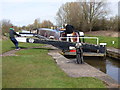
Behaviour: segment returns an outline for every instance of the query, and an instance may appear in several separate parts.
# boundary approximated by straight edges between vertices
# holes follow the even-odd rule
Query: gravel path
[[[6,52],[2,54],[0,54],[0,56],[19,56],[15,54],[17,51],[18,50],[12,50],[7,52]]]
[[[21,50],[23,50],[35,48],[39,48],[48,47],[46,46],[41,46],[37,47],[31,47],[18,50],[13,50],[6,52],[2,54],[0,54],[0,56],[19,56],[15,54],[17,52]]]

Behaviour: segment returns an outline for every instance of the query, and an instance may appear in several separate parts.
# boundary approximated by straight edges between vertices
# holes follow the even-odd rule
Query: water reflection
[[[119,85],[120,83],[120,60],[115,59],[107,57],[108,58],[104,59],[101,57],[84,57],[84,61],[94,67],[107,74],[113,78],[114,80],[118,81]],[[73,57],[68,57],[66,58],[75,59],[75,57],[71,58]]]
[[[84,57],[84,61],[98,69],[104,72],[105,74],[106,72],[106,63],[104,59],[100,57]]]
[[[105,61],[103,58],[97,57],[84,57],[84,61],[98,69],[102,71],[110,76],[117,81],[118,81],[119,84],[120,82],[120,60],[115,59],[107,57]]]

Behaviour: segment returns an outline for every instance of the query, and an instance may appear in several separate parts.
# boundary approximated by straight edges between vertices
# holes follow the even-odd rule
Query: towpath
[[[48,54],[52,56],[56,62],[59,67],[66,73],[67,73],[68,76],[73,77],[95,77],[101,80],[107,84],[109,88],[116,88],[120,87],[120,86],[116,81],[111,78],[111,77],[95,68],[90,65],[86,63],[82,64],[77,64],[76,61],[72,60],[66,58],[60,54],[58,49],[54,47],[51,46],[52,49],[54,49],[54,50],[50,50],[50,52]]]
[[[47,45],[43,47],[47,47],[52,49],[54,50],[50,50],[48,54],[52,56],[56,62],[59,67],[66,73],[67,73],[68,76],[73,77],[95,77],[105,82],[109,88],[116,88],[120,87],[120,85],[118,85],[116,81],[111,78],[111,77],[104,73],[100,71],[86,63],[82,64],[77,64],[76,61],[68,59],[63,56],[59,53],[60,50],[50,45]],[[9,51],[5,53],[0,55],[1,56],[18,56],[14,53],[18,52],[16,50],[12,50],[10,51]],[[41,48],[39,47],[30,47],[33,48]],[[27,49],[31,49],[29,48],[25,48]],[[25,49],[21,49],[21,50],[25,50]]]

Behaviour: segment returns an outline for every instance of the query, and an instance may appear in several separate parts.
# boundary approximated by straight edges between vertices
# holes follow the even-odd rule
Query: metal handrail
[[[59,40],[63,39],[64,38],[65,39],[66,38],[68,42],[69,40],[69,38],[77,38],[77,42],[79,42],[79,39],[96,39],[96,43],[98,46],[99,42],[99,38],[97,37],[74,37],[68,36],[70,37],[60,37]]]

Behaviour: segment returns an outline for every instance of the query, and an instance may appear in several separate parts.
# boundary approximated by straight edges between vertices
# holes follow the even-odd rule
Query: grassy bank
[[[98,37],[99,39],[99,43],[107,43],[107,47],[109,47],[120,48],[119,44],[120,40],[120,37],[115,37],[101,36],[97,36],[85,35],[87,36],[94,37]],[[91,40],[85,39],[85,42],[87,42],[91,43],[96,44],[96,40],[95,39],[93,40],[94,39]],[[114,44],[112,43],[114,40]]]
[[[34,49],[21,50],[16,53],[16,54],[20,56],[7,56],[2,58],[2,62],[3,66],[2,68],[3,72],[2,75],[3,83],[2,81],[3,88],[105,88],[105,85],[99,80],[95,78],[91,77],[87,77],[75,78],[69,77],[57,66],[55,62],[52,58],[52,57],[47,54],[49,49],[50,48],[36,48],[38,49],[32,48]],[[3,52],[8,51],[6,50],[11,50],[13,46],[9,41],[4,41],[3,44]],[[38,44],[32,44],[20,43],[20,46],[23,47],[29,47],[38,46]],[[6,47],[7,45],[7,49]]]
[[[8,51],[15,49],[15,47],[13,43],[9,40],[3,40],[1,41],[0,42],[1,44],[2,42],[2,50],[1,48],[3,54],[5,52]],[[43,44],[39,44],[27,43],[19,43],[19,47],[22,48],[24,48],[33,47],[31,46],[36,47],[41,46]]]

